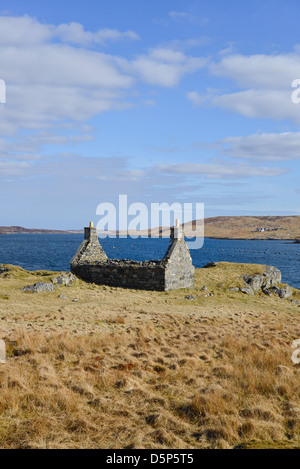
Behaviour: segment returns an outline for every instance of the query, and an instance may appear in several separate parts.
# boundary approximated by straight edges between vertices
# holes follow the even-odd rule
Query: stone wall
[[[88,282],[102,285],[106,285],[116,287],[135,289],[164,291],[165,281],[165,270],[161,263],[162,262],[143,262],[108,260],[107,262],[91,265],[81,265],[73,266],[72,273],[78,277]]]
[[[74,256],[70,264],[72,273],[86,282],[117,287],[135,289],[164,291],[185,288],[193,288],[195,271],[190,254],[184,239],[182,229],[178,227],[171,230],[171,242],[166,254],[162,261],[152,261],[138,262],[130,260],[114,260],[108,259],[99,242],[96,229],[91,224],[90,228],[85,228],[85,239]]]
[[[182,240],[175,240],[171,243],[170,247],[165,256],[163,260],[166,264],[165,269],[165,290],[172,290],[184,288],[194,288],[195,269],[193,265],[190,253],[184,240]]]

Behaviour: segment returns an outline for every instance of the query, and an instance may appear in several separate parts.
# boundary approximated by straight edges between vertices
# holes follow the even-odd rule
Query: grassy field
[[[226,290],[243,284],[242,274],[262,273],[263,266],[222,263],[215,268],[197,270],[195,289],[169,292],[145,292],[90,285],[78,281],[69,288],[61,287],[52,293],[25,294],[20,288],[38,281],[48,281],[57,274],[46,272],[30,273],[14,267],[0,276],[0,336],[7,344],[7,365],[0,365],[0,448],[181,448],[300,448],[300,369],[291,362],[292,341],[300,338],[299,306],[289,301],[260,294],[253,296]],[[293,300],[300,301],[300,292],[294,289]]]

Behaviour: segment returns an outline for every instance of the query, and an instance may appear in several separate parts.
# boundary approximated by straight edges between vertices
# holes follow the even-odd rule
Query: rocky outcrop
[[[9,272],[9,268],[6,266],[2,264],[0,264],[0,275],[4,273],[5,273]]]
[[[217,263],[213,262],[210,262],[207,264],[202,268],[212,268],[217,267]]]
[[[54,292],[56,289],[56,285],[57,287],[61,286],[65,286],[68,287],[76,281],[76,277],[72,274],[68,274],[62,274],[57,277],[52,278],[51,281],[53,283],[40,282],[36,283],[33,285],[29,285],[23,288],[22,291],[27,292],[35,293],[36,292],[41,293]]]
[[[284,288],[280,288],[277,286],[273,286],[272,288],[267,291],[267,294],[273,293],[277,295],[281,298],[283,299],[287,299],[291,297],[293,293],[290,287],[288,286],[282,287]]]
[[[27,292],[33,292],[31,293],[38,292],[44,293],[48,292],[52,292],[55,291],[55,286],[51,283],[39,282],[33,285],[24,287],[22,290],[22,291]]]
[[[274,267],[267,267],[263,275],[256,275],[252,276],[246,275],[244,277],[246,284],[250,286],[254,291],[258,291],[262,289],[266,290],[273,286],[277,285],[281,283],[282,277],[280,270]]]
[[[242,292],[253,295],[255,291],[256,292],[262,291],[265,294],[271,296],[274,294],[278,296],[283,299],[287,299],[291,297],[293,293],[291,288],[288,286],[280,287],[282,279],[282,275],[279,269],[272,267],[267,267],[262,275],[253,275],[255,276],[244,275],[244,277],[246,288],[241,289]]]
[[[254,296],[254,292],[253,288],[249,287],[245,287],[247,288],[241,288],[240,291],[245,294]]]
[[[57,277],[51,279],[52,284],[55,285],[62,286],[66,286],[68,287],[76,281],[76,277],[72,274],[71,273],[69,274],[63,274]]]

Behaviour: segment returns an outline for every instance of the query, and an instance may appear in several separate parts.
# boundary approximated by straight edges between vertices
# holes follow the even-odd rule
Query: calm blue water
[[[199,250],[192,250],[191,253],[195,267],[201,267],[210,262],[218,262],[223,261],[245,263],[255,263],[275,266],[281,270],[283,275],[283,281],[295,287],[300,289],[300,244],[296,244],[286,241],[274,241],[220,240],[206,239],[203,248]],[[18,234],[14,235],[0,235],[0,263],[18,265],[28,270],[69,270],[69,262],[83,239],[83,235],[53,234]],[[161,259],[165,253],[169,243],[169,239],[112,239],[108,238],[100,241],[103,247],[110,258],[141,260]]]

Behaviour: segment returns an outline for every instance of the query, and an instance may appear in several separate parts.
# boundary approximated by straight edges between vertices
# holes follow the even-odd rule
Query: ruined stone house
[[[195,269],[193,265],[189,250],[186,244],[183,231],[178,222],[175,228],[171,228],[171,241],[166,253],[162,260],[138,262],[139,261],[109,259],[99,242],[97,230],[91,222],[90,227],[84,229],[84,240],[71,261],[70,265],[72,273],[86,282],[116,287],[145,290],[149,290],[166,291],[194,287]]]

